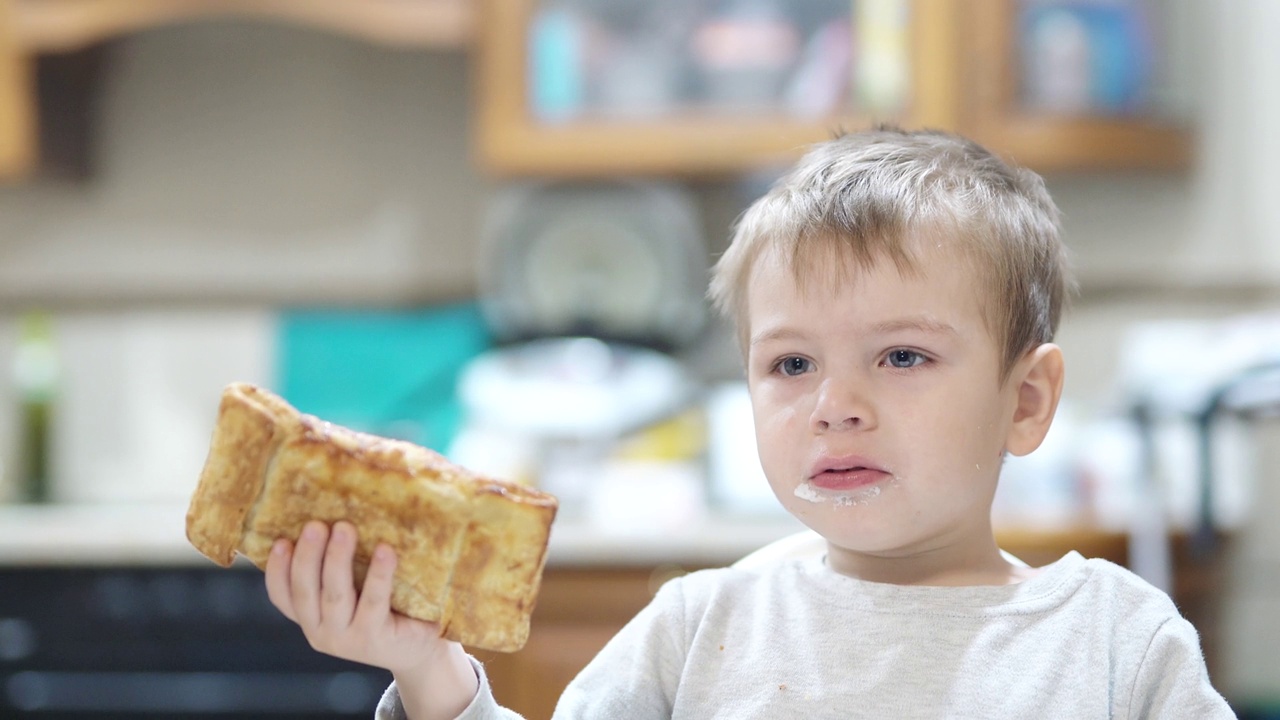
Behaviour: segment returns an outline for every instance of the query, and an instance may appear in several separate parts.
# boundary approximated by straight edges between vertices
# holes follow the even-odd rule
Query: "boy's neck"
[[[924,586],[983,586],[1016,584],[1038,574],[1039,570],[1010,563],[1001,553],[993,534],[989,530],[985,536],[939,547],[904,553],[863,553],[838,547],[828,542],[827,565],[838,573],[870,582],[901,585]]]

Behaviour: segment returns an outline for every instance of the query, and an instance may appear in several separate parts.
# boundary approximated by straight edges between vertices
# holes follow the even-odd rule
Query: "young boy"
[[[1209,681],[1196,634],[1168,597],[1117,565],[1072,554],[1037,570],[1009,563],[997,547],[989,515],[1002,459],[1034,451],[1050,426],[1063,386],[1063,353],[1051,343],[1070,284],[1054,205],[1037,175],[1008,167],[975,144],[945,134],[884,129],[843,136],[817,146],[743,216],[711,282],[711,297],[737,323],[753,406],[760,458],[771,487],[785,508],[826,539],[825,556],[776,561],[762,568],[704,570],[667,583],[648,606],[611,641],[564,692],[556,718],[1057,718],[1234,717]],[[492,700],[483,670],[458,645],[438,639],[435,627],[388,612],[393,557],[381,547],[361,594],[352,587],[352,526],[314,523],[297,543],[278,542],[265,575],[270,597],[320,651],[389,669],[396,679],[377,711],[378,718],[513,717]]]

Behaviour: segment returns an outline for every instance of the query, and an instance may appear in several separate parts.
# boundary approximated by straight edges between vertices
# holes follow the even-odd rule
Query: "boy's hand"
[[[390,610],[391,581],[397,563],[392,549],[379,544],[370,563],[362,591],[355,590],[352,567],[357,538],[355,526],[340,521],[331,528],[316,520],[306,525],[295,548],[286,540],[276,540],[266,566],[266,585],[270,601],[288,618],[299,625],[313,649],[344,659],[387,669],[398,677],[430,675],[432,664],[447,663],[447,656],[457,651],[456,644],[440,638],[439,625],[410,618]]]

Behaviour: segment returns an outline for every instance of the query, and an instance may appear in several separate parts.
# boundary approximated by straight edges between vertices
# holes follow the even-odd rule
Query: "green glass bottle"
[[[45,313],[31,312],[22,316],[19,322],[19,336],[14,358],[14,385],[20,405],[18,416],[20,427],[19,461],[15,478],[19,489],[18,500],[31,503],[44,503],[51,499],[49,468],[51,415],[59,374],[58,359],[54,342],[51,319]]]

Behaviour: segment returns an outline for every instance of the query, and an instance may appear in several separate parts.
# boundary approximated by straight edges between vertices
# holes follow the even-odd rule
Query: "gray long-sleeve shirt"
[[[947,587],[898,586],[861,581],[832,572],[821,558],[782,561],[762,569],[703,570],[667,583],[649,605],[619,633],[564,691],[554,718],[698,719],[937,718],[1192,718],[1199,720],[1235,717],[1210,683],[1196,632],[1165,595],[1122,567],[1072,552],[1023,583],[1005,586]],[[479,664],[480,692],[461,718],[517,718],[495,702]],[[405,718],[393,685],[376,711],[378,720]]]

